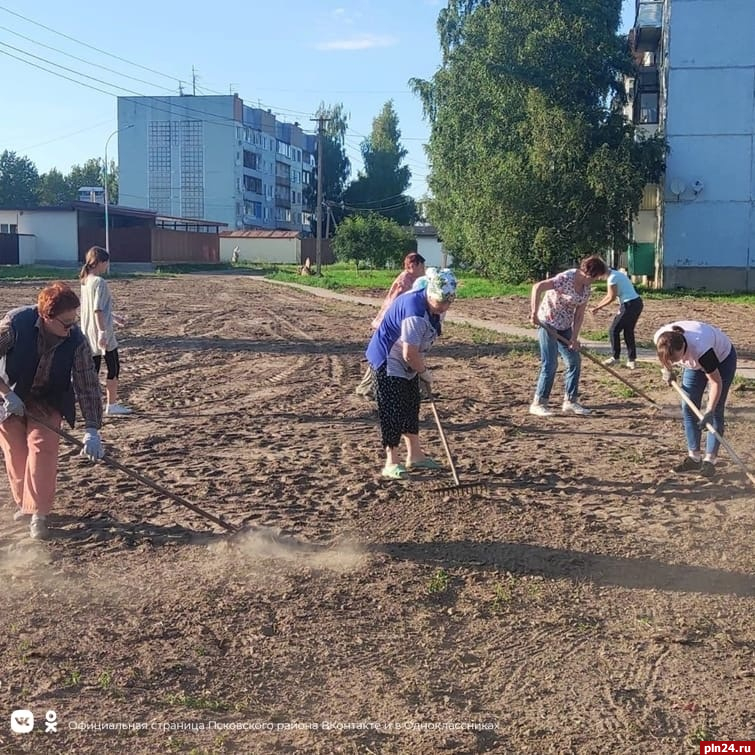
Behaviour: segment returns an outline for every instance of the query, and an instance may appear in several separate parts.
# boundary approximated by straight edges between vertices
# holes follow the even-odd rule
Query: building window
[[[0,233],[13,234],[17,233],[17,224],[0,224]]]
[[[658,104],[659,96],[657,92],[648,92],[640,94],[639,113],[639,124],[658,124]]]
[[[182,121],[180,125],[181,137],[180,149],[181,157],[180,163],[181,171],[181,212],[184,217],[201,218],[204,213],[204,161],[203,138],[203,123],[199,121]]]
[[[244,202],[244,212],[245,216],[260,219],[262,218],[262,206],[261,202]]]
[[[179,125],[170,121],[153,121],[149,123],[148,140],[148,194],[149,208],[159,213],[166,214],[171,214],[171,184],[172,144]]]
[[[244,175],[243,180],[245,190],[251,192],[262,194],[263,190],[263,185],[261,179],[252,176]]]

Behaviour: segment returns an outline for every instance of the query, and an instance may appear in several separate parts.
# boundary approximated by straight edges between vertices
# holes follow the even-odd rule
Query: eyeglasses
[[[66,322],[57,317],[51,319],[53,319],[59,323],[65,330],[69,331],[79,322],[79,318],[77,316],[72,322]]]

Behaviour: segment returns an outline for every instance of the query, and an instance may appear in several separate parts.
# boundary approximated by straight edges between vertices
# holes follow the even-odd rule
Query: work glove
[[[103,458],[105,451],[100,435],[97,429],[93,428],[86,428],[82,441],[83,445],[80,455],[90,459],[91,461],[95,462]]]
[[[428,399],[432,398],[432,374],[427,368],[423,373],[419,373],[419,391],[421,399]]]
[[[715,428],[714,416],[714,412],[707,412],[699,419],[698,426],[700,430],[706,430],[709,423]]]
[[[4,399],[4,405],[7,413],[19,416],[20,417],[25,415],[25,405],[22,399],[15,392],[11,390],[6,395]]]
[[[665,383],[670,386],[670,385],[677,380],[676,375],[674,371],[664,367],[661,371],[662,378]]]
[[[419,373],[418,374],[420,381],[424,383],[429,387],[433,386],[432,385],[433,379],[432,374],[429,369],[426,368],[423,372]]]

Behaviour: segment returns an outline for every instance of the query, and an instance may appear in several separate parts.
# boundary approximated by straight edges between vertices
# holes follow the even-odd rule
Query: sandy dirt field
[[[353,394],[373,312],[361,305],[323,299],[245,276],[197,276],[113,280],[116,308],[131,318],[121,335],[122,397],[136,415],[106,420],[103,436],[113,458],[250,533],[238,538],[117,471],[82,461],[71,446],[62,445],[53,542],[37,543],[15,522],[5,479],[0,500],[0,751],[11,753],[638,753],[697,753],[699,739],[749,739],[753,734],[754,627],[753,546],[755,490],[726,457],[716,481],[668,472],[685,452],[676,399],[649,364],[629,376],[673,412],[660,412],[588,361],[583,367],[583,398],[593,416],[536,418],[527,414],[539,361],[528,343],[452,323],[428,359],[436,376],[439,411],[463,482],[487,483],[487,490],[466,497],[431,492],[452,482],[450,472],[413,474],[405,483],[380,479],[382,456],[374,406]],[[754,309],[730,303],[650,302],[638,333],[644,342],[661,322],[688,316],[718,322],[746,353],[755,350]],[[755,389],[741,381],[731,395],[727,438],[753,468]],[[455,305],[455,312],[525,324],[526,302],[504,299]],[[0,311],[35,300],[39,284],[0,284]],[[429,454],[445,459],[429,407],[422,406],[422,435]],[[10,732],[10,712],[31,709],[37,724],[28,735]],[[54,711],[57,732],[45,732],[46,711]],[[607,317],[586,328],[606,327]]]

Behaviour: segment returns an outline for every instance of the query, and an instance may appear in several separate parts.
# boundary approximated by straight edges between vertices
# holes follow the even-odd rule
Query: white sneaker
[[[538,416],[544,417],[553,416],[554,412],[550,409],[544,404],[535,402],[530,405],[529,409],[529,413],[533,415]]]
[[[636,362],[631,360],[626,362],[626,367],[631,370],[637,369],[636,368]]]
[[[17,508],[13,515],[13,520],[17,522],[22,521],[30,520],[32,515],[25,513],[19,508]]]
[[[32,539],[43,540],[49,539],[50,535],[47,525],[46,517],[35,515],[32,518],[30,525],[30,536]]]
[[[114,416],[127,415],[132,413],[131,409],[119,403],[107,405],[104,414],[107,416]]]
[[[616,364],[619,360],[613,357],[608,357],[610,358],[604,359],[602,363],[607,366],[610,366]]]
[[[575,401],[564,400],[562,407],[562,412],[566,413],[571,412],[578,415],[589,415],[592,411]]]

